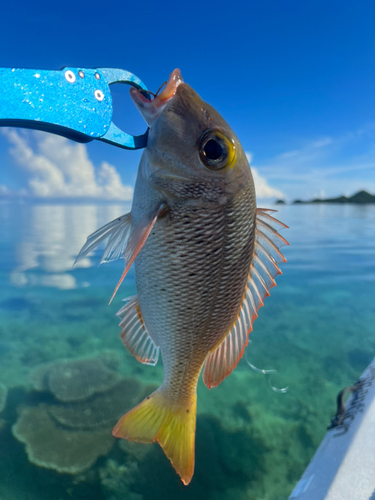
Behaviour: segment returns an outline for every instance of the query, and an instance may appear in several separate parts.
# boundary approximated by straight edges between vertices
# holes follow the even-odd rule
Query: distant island
[[[329,203],[337,203],[342,204],[346,203],[357,204],[375,204],[375,195],[373,195],[364,190],[362,190],[349,197],[341,196],[336,198],[332,198],[322,199],[318,198],[311,200],[307,201],[297,200],[293,201],[292,204],[306,204]],[[284,200],[278,200],[275,204],[281,204],[285,203]]]

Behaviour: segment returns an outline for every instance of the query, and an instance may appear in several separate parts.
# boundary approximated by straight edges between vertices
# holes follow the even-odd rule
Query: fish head
[[[130,95],[149,126],[149,133],[146,151],[146,173],[148,180],[167,195],[173,197],[214,201],[224,204],[253,181],[247,157],[237,137],[229,125],[215,109],[207,103],[187,84],[183,82],[180,71],[176,69],[171,75],[163,91],[152,100],[133,87]]]

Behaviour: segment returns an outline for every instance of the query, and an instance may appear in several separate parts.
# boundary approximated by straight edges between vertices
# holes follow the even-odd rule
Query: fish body
[[[278,249],[285,241],[276,230],[283,226],[265,211],[256,208],[255,188],[247,158],[237,137],[224,119],[189,86],[182,82],[179,72],[175,70],[162,94],[150,102],[139,92],[132,88],[132,97],[150,127],[147,147],[143,153],[139,167],[130,216],[123,216],[92,235],[79,255],[84,255],[106,236],[111,236],[103,260],[111,260],[124,250],[125,274],[134,260],[138,296],[130,298],[120,311],[123,342],[141,362],[155,364],[160,351],[164,368],[164,380],[160,388],[122,418],[114,429],[114,436],[142,442],[159,442],[186,485],[193,476],[196,409],[196,389],[199,376],[204,365],[204,381],[208,387],[215,387],[235,368],[245,349],[253,321],[269,290],[275,283],[273,277],[280,272],[277,263],[284,259]]]
[[[136,222],[145,211],[151,211],[154,206],[164,202],[168,207],[168,213],[158,221],[135,261],[135,273],[138,296],[142,316],[150,334],[160,347],[165,373],[163,388],[171,397],[189,400],[195,391],[197,380],[207,354],[217,346],[232,327],[242,302],[250,266],[255,237],[255,190],[245,154],[241,151],[237,153],[246,166],[245,172],[234,188],[226,189],[225,176],[209,176],[192,181],[172,176],[166,180],[164,168],[148,177],[147,173],[156,170],[151,164],[153,157],[146,149],[140,165],[139,176],[135,188],[132,212]],[[202,130],[220,126],[224,120],[215,113],[185,84],[180,84],[174,99],[174,106],[180,109],[179,99],[196,102],[198,110],[204,106]],[[179,135],[178,130],[173,138],[169,135],[171,142],[178,141]],[[151,128],[149,140],[152,148],[154,143]],[[199,138],[203,133],[199,130],[195,135]],[[160,147],[156,138],[155,147]]]

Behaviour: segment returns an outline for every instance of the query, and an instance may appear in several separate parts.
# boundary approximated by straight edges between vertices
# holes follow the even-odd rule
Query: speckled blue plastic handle
[[[144,84],[133,74],[123,70],[106,68],[94,69],[84,69],[67,67],[57,71],[7,68],[0,68],[0,126],[11,126],[41,130],[61,135],[78,142],[89,142],[96,139],[127,149],[139,149],[147,146],[147,132],[140,136],[134,136],[124,132],[114,125],[112,121],[113,111],[112,99],[109,85],[113,83],[125,83],[140,89],[147,90]]]

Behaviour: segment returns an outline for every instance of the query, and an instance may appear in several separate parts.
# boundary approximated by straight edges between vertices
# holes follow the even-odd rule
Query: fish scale
[[[233,326],[240,309],[250,268],[254,242],[255,199],[251,194],[253,190],[251,185],[226,208],[201,207],[197,210],[178,204],[169,208],[169,216],[158,221],[135,262],[136,285],[143,319],[151,336],[155,337],[161,349],[165,373],[165,383],[169,397],[173,394],[181,401],[182,396],[189,399],[195,387],[199,373],[208,352],[218,345]],[[137,192],[135,192],[135,206],[137,206]],[[211,233],[205,238],[207,227]]]

